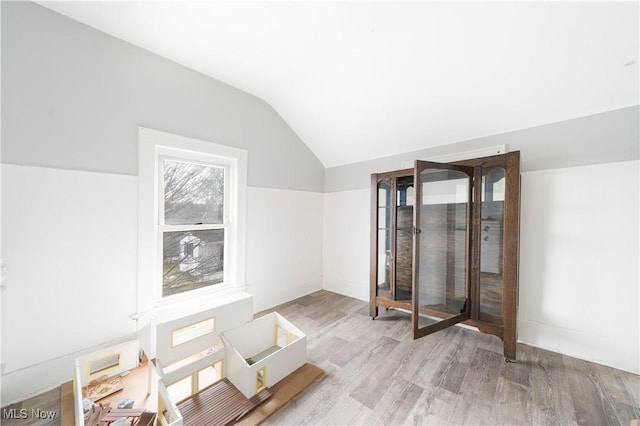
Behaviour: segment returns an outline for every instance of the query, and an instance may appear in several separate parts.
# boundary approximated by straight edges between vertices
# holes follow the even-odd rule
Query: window
[[[215,294],[244,286],[244,251],[247,155],[245,150],[193,139],[145,128],[139,128],[139,261],[138,313],[151,311],[157,306]]]
[[[275,327],[275,339],[274,346],[280,347],[284,347],[290,344],[294,341],[300,338],[291,332],[276,324]]]
[[[220,360],[215,363],[203,369],[198,371],[198,392],[209,386],[223,379],[223,360]]]
[[[166,387],[168,393],[172,401],[176,402],[180,402],[186,399],[193,394],[193,376],[190,375]]]
[[[258,393],[267,388],[266,379],[266,367],[263,367],[257,371],[256,374],[256,393]]]
[[[162,296],[165,297],[221,283],[223,282],[224,269],[225,233],[229,225],[227,212],[225,210],[225,200],[229,195],[225,184],[229,166],[217,164],[202,164],[162,157],[158,167],[162,175],[162,196],[159,203],[159,229],[162,235]]]
[[[120,366],[120,354],[116,353],[97,359],[89,361],[89,375],[91,376],[103,372],[112,368]]]
[[[172,347],[174,347],[214,332],[215,330],[215,317],[211,317],[211,318],[183,327],[173,330],[171,335],[172,343]]]

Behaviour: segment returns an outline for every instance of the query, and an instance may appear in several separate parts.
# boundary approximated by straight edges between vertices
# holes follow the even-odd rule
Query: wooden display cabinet
[[[505,154],[450,163],[416,161],[414,168],[372,175],[370,294],[370,311],[372,318],[378,317],[378,307],[406,309],[412,313],[412,334],[415,339],[461,322],[477,327],[480,331],[498,336],[504,341],[504,357],[510,361],[516,358],[516,337],[520,179],[519,151]]]

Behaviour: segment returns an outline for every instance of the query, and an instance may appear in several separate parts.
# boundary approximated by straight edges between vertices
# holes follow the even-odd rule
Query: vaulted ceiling
[[[39,2],[44,6],[245,91],[265,100],[274,108],[327,167],[396,154],[554,122],[638,104],[638,57],[639,47],[638,2],[469,2],[261,1],[184,1],[111,2],[107,1]]]

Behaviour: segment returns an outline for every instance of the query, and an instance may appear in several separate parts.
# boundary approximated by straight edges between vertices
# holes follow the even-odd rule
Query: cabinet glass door
[[[419,338],[470,318],[469,297],[470,293],[473,172],[473,167],[417,161],[414,173],[415,189],[413,258],[413,301],[412,318],[413,338]]]

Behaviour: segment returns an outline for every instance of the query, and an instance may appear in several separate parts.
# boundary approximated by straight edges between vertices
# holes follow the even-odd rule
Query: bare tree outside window
[[[164,160],[164,223],[170,225],[223,224],[224,191],[224,168],[169,160]]]
[[[164,177],[164,218],[163,247],[163,297],[205,287],[223,282],[224,276],[224,244],[225,240],[224,219],[224,168],[214,166],[164,159],[163,163]],[[179,226],[179,230],[171,230],[172,225]],[[191,224],[193,229],[184,229]]]

